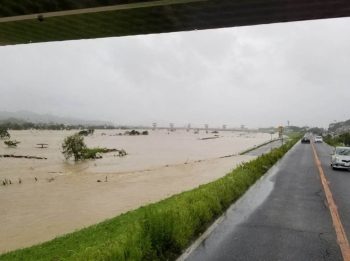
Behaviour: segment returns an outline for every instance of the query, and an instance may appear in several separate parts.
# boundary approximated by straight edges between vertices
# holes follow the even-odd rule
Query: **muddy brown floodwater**
[[[119,130],[96,130],[94,135],[84,138],[89,147],[123,148],[129,154],[125,157],[119,157],[113,152],[104,154],[102,159],[92,160],[76,163],[65,160],[61,152],[61,145],[64,138],[75,131],[31,131],[10,131],[12,138],[21,141],[17,148],[8,148],[1,142],[0,147],[0,154],[10,154],[46,157],[48,160],[7,158],[0,158],[0,253],[36,244],[93,224],[147,204],[193,188],[223,176],[238,164],[250,160],[255,157],[237,155],[241,151],[272,139],[270,134],[235,132],[225,131],[218,134],[220,138],[210,139],[202,139],[215,136],[204,132],[197,134],[179,130],[169,133],[165,130],[150,131],[148,136],[118,136]],[[48,149],[36,148],[38,143],[48,143]],[[11,180],[11,185],[2,186],[3,179]],[[232,157],[220,158],[228,155],[236,155]]]

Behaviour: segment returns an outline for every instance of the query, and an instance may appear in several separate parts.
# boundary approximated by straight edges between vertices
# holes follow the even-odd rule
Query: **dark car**
[[[305,136],[304,136],[301,141],[301,143],[310,143],[310,138]]]

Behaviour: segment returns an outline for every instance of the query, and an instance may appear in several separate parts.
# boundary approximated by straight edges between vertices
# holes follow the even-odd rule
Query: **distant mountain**
[[[0,111],[0,121],[23,122],[23,121],[35,123],[52,123],[56,124],[79,125],[96,125],[94,126],[100,125],[98,126],[105,125],[113,125],[111,122],[94,120],[84,120],[76,118],[66,117],[61,117],[53,115],[47,114],[39,114],[27,111],[20,111],[12,112]]]

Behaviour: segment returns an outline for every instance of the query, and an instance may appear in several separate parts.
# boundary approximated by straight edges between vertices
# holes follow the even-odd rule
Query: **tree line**
[[[51,123],[39,123],[25,122],[21,122],[3,121],[5,122],[0,122],[0,129],[13,130],[26,130],[30,129],[45,130],[62,130],[83,129],[114,129],[117,127],[110,125],[88,125],[90,126],[80,124],[72,125],[61,124]]]

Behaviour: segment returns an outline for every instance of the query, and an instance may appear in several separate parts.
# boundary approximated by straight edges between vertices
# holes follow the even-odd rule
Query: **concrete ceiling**
[[[79,1],[67,0],[39,0],[35,1],[21,0],[0,0],[0,45],[6,45],[79,39],[134,35],[219,28],[296,21],[350,16],[350,0],[344,0],[202,0],[160,0],[156,1],[144,0],[83,0]]]

